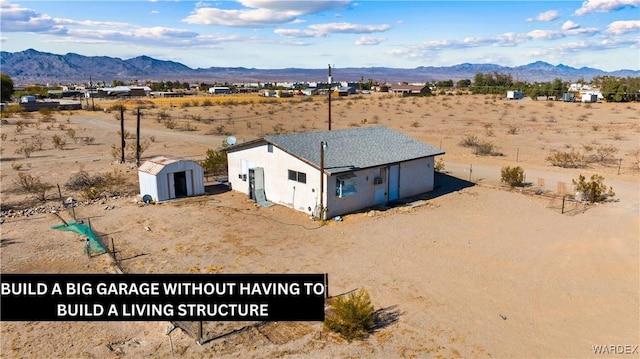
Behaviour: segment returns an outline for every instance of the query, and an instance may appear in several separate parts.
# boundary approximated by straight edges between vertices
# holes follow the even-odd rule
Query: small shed
[[[167,156],[157,156],[143,163],[138,170],[139,183],[141,196],[149,195],[153,201],[159,202],[177,198],[200,195],[205,193],[204,178],[204,173],[203,169],[200,165],[193,161]]]
[[[507,91],[507,99],[511,100],[514,99],[516,100],[524,98],[524,92],[517,90],[509,90],[511,91]]]

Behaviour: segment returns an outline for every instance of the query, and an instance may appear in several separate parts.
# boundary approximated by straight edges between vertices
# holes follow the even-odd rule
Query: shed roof
[[[170,164],[179,162],[184,160],[179,158],[170,156],[156,156],[146,161],[140,166],[138,170],[142,172],[148,173],[152,175],[156,175],[160,173],[164,168]]]
[[[265,141],[302,160],[320,169],[320,150],[321,142],[326,142],[324,169],[329,174],[333,174],[352,171],[360,169],[374,167],[416,159],[444,154],[445,152],[404,134],[384,126],[373,126],[330,131],[301,133],[266,136],[261,139],[237,145],[226,150],[230,152],[241,149],[247,145]]]

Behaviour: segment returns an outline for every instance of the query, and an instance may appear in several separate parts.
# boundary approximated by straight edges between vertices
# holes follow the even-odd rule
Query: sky
[[[416,1],[340,0],[330,1],[308,0],[288,1],[276,0],[200,1],[179,0],[111,1],[0,0],[0,47],[2,51],[15,52],[31,49],[58,54],[75,53],[87,56],[106,56],[127,59],[143,55],[162,60],[176,61],[193,68],[224,67],[242,67],[263,69],[300,68],[380,67],[413,68],[420,66],[449,66],[465,63],[517,66],[539,61],[576,67],[586,66],[609,71],[624,69],[640,70],[640,0],[534,1]]]

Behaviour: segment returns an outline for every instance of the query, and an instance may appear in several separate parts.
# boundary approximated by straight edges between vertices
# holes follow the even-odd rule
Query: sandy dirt
[[[77,217],[90,221],[96,233],[115,244],[121,268],[125,273],[329,273],[331,296],[362,288],[370,292],[380,323],[366,340],[346,342],[316,322],[268,323],[207,323],[205,330],[209,339],[244,326],[242,331],[199,345],[181,329],[169,330],[169,322],[1,322],[0,355],[7,358],[138,358],[263,357],[366,358],[531,358],[640,357],[639,353],[596,355],[594,345],[640,345],[640,184],[638,166],[640,151],[640,106],[636,104],[584,104],[523,100],[511,101],[495,96],[440,96],[424,98],[401,98],[377,94],[332,101],[333,129],[383,124],[445,150],[443,171],[436,176],[436,190],[395,207],[371,209],[322,224],[284,206],[258,207],[243,195],[209,182],[207,195],[146,206],[138,201],[136,164],[118,162],[119,112],[55,112],[53,121],[45,122],[42,115],[5,117],[2,126],[2,212],[0,265],[1,273],[115,273],[113,258],[105,254],[88,259],[83,253],[83,240],[76,234],[50,229],[61,222],[48,208],[59,206],[57,187],[48,192],[48,203],[37,202],[17,186],[18,173],[38,176],[47,183],[60,185],[63,196],[84,200],[82,194],[68,191],[63,186],[74,173],[121,173],[131,183],[120,194],[74,207]],[[163,100],[142,110],[142,138],[148,142],[142,159],[158,155],[172,155],[197,160],[203,159],[207,148],[218,148],[230,133],[243,142],[266,134],[327,129],[327,103],[322,99],[261,102],[261,97],[207,97],[213,104],[202,107],[203,98]],[[612,202],[588,206],[569,201],[562,215],[561,191],[572,192],[572,178],[599,173],[617,194]],[[591,152],[608,145],[617,149],[610,161],[579,169],[552,167],[546,159],[553,150]],[[507,165],[523,167],[531,187],[511,189],[500,184],[500,168]],[[479,156],[459,143],[469,135],[493,143],[499,156]],[[40,137],[43,147],[27,157],[15,149]],[[135,135],[135,104],[130,102],[125,117],[125,130]],[[67,141],[63,149],[55,149],[51,141],[55,134]],[[173,130],[157,120],[161,113],[176,122]],[[97,102],[99,108],[109,108],[113,102]],[[61,216],[71,219],[72,211],[62,210]]]

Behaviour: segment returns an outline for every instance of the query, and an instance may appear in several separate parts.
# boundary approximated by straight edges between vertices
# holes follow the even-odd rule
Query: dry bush
[[[35,145],[33,143],[26,141],[23,140],[15,151],[16,154],[20,154],[25,156],[25,158],[30,158],[33,152],[35,152],[37,149]]]
[[[614,156],[618,152],[618,148],[611,145],[601,145],[595,149],[596,153],[589,156],[589,162],[596,162],[602,164],[609,164],[615,162]]]
[[[555,151],[551,154],[545,159],[549,162],[554,166],[565,168],[584,168],[587,164],[587,160],[584,154],[578,152],[572,149],[571,152],[567,152]]]
[[[501,168],[501,182],[507,183],[512,187],[518,186],[522,186],[524,183],[524,170],[518,166],[514,167],[506,166]]]
[[[346,297],[339,297],[334,299],[331,304],[332,308],[327,314],[325,319],[324,324],[328,329],[339,334],[342,337],[350,341],[354,339],[362,339],[366,338],[373,328],[375,323],[375,312],[369,295],[367,291],[361,289],[357,292],[352,292]]]
[[[600,175],[596,174],[592,175],[590,181],[586,181],[586,177],[580,174],[578,179],[571,180],[576,187],[576,191],[581,193],[584,195],[584,199],[592,203],[597,202],[602,202],[615,195],[612,187],[607,188],[603,181],[604,181],[604,177]]]
[[[74,143],[77,143],[78,139],[77,135],[76,137],[76,133],[75,129],[71,128],[68,128],[66,132],[66,136],[70,138],[70,139],[74,141]]]
[[[62,150],[66,145],[66,141],[61,137],[56,134],[52,137],[52,141],[54,148]]]
[[[627,154],[632,157],[632,169],[636,171],[640,171],[640,147],[639,149],[635,149],[628,152]]]
[[[38,113],[40,114],[40,122],[55,122],[55,118],[51,109],[45,107],[38,109]]]
[[[43,202],[47,200],[46,195],[49,190],[54,186],[41,180],[40,176],[33,176],[29,174],[22,173],[18,173],[18,177],[15,183],[18,187],[19,190],[27,193],[33,196],[37,200]]]
[[[92,200],[100,197],[121,194],[126,192],[127,182],[126,177],[122,171],[116,170],[109,172],[103,174],[99,173],[92,175],[84,171],[79,172],[71,176],[65,184],[65,188],[69,190],[79,192],[84,200]]]

